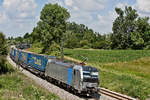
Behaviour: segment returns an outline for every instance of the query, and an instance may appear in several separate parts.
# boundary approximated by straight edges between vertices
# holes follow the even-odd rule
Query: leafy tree
[[[15,41],[18,43],[23,43],[23,37],[18,36],[20,37],[15,38]]]
[[[150,40],[150,26],[148,20],[149,22],[149,17],[144,17],[146,18],[138,18],[137,22],[136,26],[137,24],[137,31],[139,32],[145,43],[144,45],[147,45],[147,41],[148,43]]]
[[[119,15],[116,19],[113,24],[113,29],[112,27],[113,32],[112,37],[112,43],[111,48],[125,49],[129,48],[132,43],[131,38],[131,33],[135,31],[136,29],[136,19],[138,16],[138,15],[135,9],[132,9],[132,7],[125,7],[125,8],[124,12],[121,8],[117,8],[115,9],[117,14]]]
[[[32,37],[32,35],[28,33],[26,33],[23,37],[23,42],[29,44],[30,43],[31,44],[33,40]]]
[[[7,43],[5,37],[5,36],[1,31],[0,34],[0,55],[7,55]]]
[[[63,34],[64,32],[65,34],[66,28],[66,21],[70,16],[70,15],[65,8],[62,7],[57,4],[46,4],[42,10],[41,13],[40,17],[40,21],[38,23],[36,29],[35,27],[32,33],[33,37],[33,41],[34,40],[38,38],[38,40],[42,42],[43,48],[42,53],[46,52],[46,50],[52,50],[50,49],[49,49],[53,43],[60,44]]]
[[[89,41],[87,40],[81,40],[80,43],[81,48],[82,47],[86,46],[89,47],[90,45],[89,46]]]
[[[7,54],[7,43],[5,37],[5,36],[1,31],[0,33],[0,74],[8,71],[8,69],[5,63],[6,59],[5,58]]]
[[[67,24],[67,30],[66,34],[67,32],[67,38],[66,36],[65,40],[71,40],[69,41],[65,41],[65,42],[65,44],[73,44],[74,47],[73,48],[77,47],[81,47],[86,46],[89,48],[90,46],[91,48],[93,44],[96,40],[97,39],[96,34],[97,34],[99,33],[95,33],[92,29],[90,29],[86,26],[83,24],[77,24],[74,22],[70,23],[69,21]],[[67,47],[67,48],[71,46],[65,45],[65,47]],[[70,42],[68,43],[66,43],[66,42]],[[72,43],[75,42],[77,43]],[[71,47],[72,49],[72,46]]]
[[[139,32],[134,32],[131,34],[131,38],[133,42],[133,43],[131,47],[134,49],[142,49],[144,46],[144,40]]]
[[[32,37],[32,41],[36,44],[42,44],[43,49],[41,53],[49,53],[55,51],[60,50],[60,43],[62,39],[64,42],[64,46],[67,48],[85,48],[106,49],[126,49],[130,48],[135,49],[142,49],[144,48],[149,49],[150,47],[150,26],[148,22],[149,21],[149,17],[142,18],[138,16],[138,15],[135,9],[132,9],[132,7],[125,7],[125,11],[120,8],[115,8],[115,10],[118,15],[118,16],[113,23],[113,25],[112,29],[113,33],[106,34],[102,35],[100,33],[94,32],[94,31],[83,24],[78,24],[74,22],[66,22],[66,21],[70,16],[66,9],[61,7],[56,4],[46,4],[42,11],[41,12],[40,20],[37,24],[37,27],[34,28],[32,33],[31,35],[27,34],[23,37],[25,38],[28,37]],[[58,54],[60,53],[56,53],[56,55]]]
[[[71,49],[75,48],[80,47],[78,39],[75,33],[70,32],[72,31],[67,31],[64,36],[64,46],[67,48],[71,48]]]
[[[88,40],[89,43],[92,43],[96,40],[94,40],[96,36],[95,35],[95,34],[92,29],[90,29],[86,31],[83,37],[84,40]]]
[[[149,21],[149,17],[141,18],[139,17],[136,23],[136,27],[137,27],[135,32],[132,33],[132,38],[131,38],[133,42],[132,47],[134,49],[143,49],[146,45],[150,45],[150,26],[148,22]]]
[[[30,37],[30,35],[31,34],[27,33],[24,35],[24,39],[26,39]]]

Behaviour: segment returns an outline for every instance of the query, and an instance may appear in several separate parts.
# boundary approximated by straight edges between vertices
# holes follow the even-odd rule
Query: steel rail
[[[100,93],[108,96],[114,98],[118,100],[137,100],[137,99],[124,95],[120,94],[116,92],[114,92],[104,88],[99,88],[99,91]]]

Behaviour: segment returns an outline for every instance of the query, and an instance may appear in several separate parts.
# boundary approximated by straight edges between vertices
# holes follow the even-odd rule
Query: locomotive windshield
[[[95,68],[88,66],[84,67],[83,68],[83,81],[86,82],[98,82],[99,74],[98,75],[98,70]]]

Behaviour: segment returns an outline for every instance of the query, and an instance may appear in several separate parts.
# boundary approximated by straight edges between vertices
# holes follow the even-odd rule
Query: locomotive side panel
[[[72,75],[73,69],[72,68],[68,68],[68,72],[67,83],[70,85],[72,85]]]
[[[59,81],[66,84],[71,85],[72,79],[72,68],[70,68],[66,66],[60,64],[52,63],[49,62],[46,68],[46,72],[45,70],[46,75]]]

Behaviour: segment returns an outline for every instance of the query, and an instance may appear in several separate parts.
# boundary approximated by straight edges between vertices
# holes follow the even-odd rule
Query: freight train
[[[72,92],[85,95],[89,95],[91,96],[98,93],[99,79],[99,74],[97,69],[93,67],[77,64],[66,63],[57,59],[57,57],[53,56],[42,55],[24,51],[13,47],[11,49],[10,47],[10,52],[9,54],[11,59],[21,66],[25,69],[29,70],[39,76],[51,82],[52,81],[68,89],[74,91]]]

